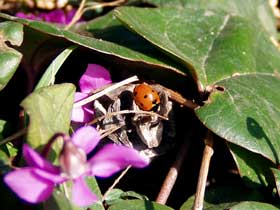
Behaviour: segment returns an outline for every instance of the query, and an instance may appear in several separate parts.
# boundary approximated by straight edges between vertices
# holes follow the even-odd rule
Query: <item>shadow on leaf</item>
[[[279,165],[279,159],[276,151],[273,145],[268,137],[261,126],[260,125],[256,120],[250,117],[248,117],[246,118],[247,128],[250,134],[254,137],[258,139],[265,139],[271,150],[274,156],[277,165],[278,163]]]

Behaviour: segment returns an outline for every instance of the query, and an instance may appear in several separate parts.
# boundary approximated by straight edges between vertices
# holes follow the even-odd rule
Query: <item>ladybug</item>
[[[136,86],[135,87],[133,93],[135,102],[142,110],[147,111],[153,110],[157,108],[160,102],[160,98],[159,95],[156,90],[155,90],[150,86],[144,83],[143,83]]]

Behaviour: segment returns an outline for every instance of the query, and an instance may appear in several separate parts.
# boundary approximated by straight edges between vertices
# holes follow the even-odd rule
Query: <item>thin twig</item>
[[[163,86],[160,87],[162,87],[164,91],[168,93],[170,99],[180,104],[193,110],[199,106],[194,102],[191,100],[186,99],[186,98],[179,93],[171,89],[167,88]]]
[[[156,202],[162,204],[166,204],[168,198],[171,192],[176,181],[183,162],[186,156],[190,146],[190,142],[189,138],[185,137],[184,140],[184,142],[181,147],[180,150],[177,155],[176,159],[169,171],[166,177],[159,193],[156,199]]]
[[[112,128],[104,131],[101,135],[101,139],[105,138],[107,136],[113,133],[122,127],[123,126],[116,126]]]
[[[79,6],[79,7],[76,12],[74,16],[71,20],[69,24],[66,25],[65,30],[67,30],[75,24],[81,17],[83,13],[84,5],[85,7],[86,0],[82,0],[82,1]]]
[[[99,121],[107,118],[110,118],[117,115],[126,114],[136,113],[137,114],[144,114],[149,115],[156,116],[164,120],[168,120],[168,118],[164,116],[158,114],[154,112],[149,111],[135,110],[122,110],[120,111],[107,113],[106,115],[101,116],[97,118],[96,118],[87,124],[94,124]]]
[[[104,194],[102,198],[102,201],[104,201],[106,197],[109,193],[119,182],[131,167],[131,165],[129,165],[117,178],[114,182],[108,189]]]
[[[92,10],[105,7],[110,7],[119,6],[127,1],[125,0],[115,0],[117,1],[108,2],[96,3],[93,5],[89,6],[85,8],[84,7],[84,12],[88,10]]]
[[[109,7],[119,6],[120,5],[126,2],[126,0],[117,0],[112,2],[108,2],[96,3],[94,5],[86,7],[86,0],[82,0],[82,1],[79,7],[74,16],[70,22],[65,28],[65,30],[67,30],[73,26],[82,16],[87,10],[92,10],[100,8]]]
[[[203,209],[204,197],[207,179],[209,168],[211,158],[214,152],[213,145],[213,135],[211,131],[209,129],[208,131],[205,140],[205,149],[204,147],[203,157],[200,170],[197,186],[194,204],[193,205],[192,210],[201,210]]]
[[[24,128],[19,131],[6,138],[0,142],[0,146],[9,142],[25,134],[26,134],[27,130],[27,128]]]
[[[86,98],[79,101],[75,103],[74,102],[74,107],[79,107],[84,105],[110,92],[122,86],[139,80],[137,76],[133,76],[131,77],[126,79],[120,82],[116,83],[101,91]]]

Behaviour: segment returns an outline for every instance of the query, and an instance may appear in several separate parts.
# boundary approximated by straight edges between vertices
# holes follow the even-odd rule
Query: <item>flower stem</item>
[[[176,181],[183,162],[189,150],[191,140],[186,136],[184,138],[184,142],[181,146],[176,158],[175,162],[173,164],[170,168],[168,173],[166,177],[159,193],[156,199],[156,202],[164,205],[165,204],[166,204],[168,198],[171,192]]]
[[[203,208],[204,197],[207,179],[209,168],[211,158],[214,152],[213,145],[213,135],[211,131],[209,129],[208,131],[205,140],[205,146],[203,154],[203,157],[200,170],[197,186],[194,204],[193,205],[192,210],[202,210]]]
[[[0,142],[0,146],[5,144],[25,134],[26,134],[27,130],[27,128],[24,128],[19,131],[4,139]]]
[[[164,116],[158,114],[154,112],[149,111],[135,110],[122,110],[120,111],[107,113],[106,115],[101,116],[97,118],[96,118],[87,124],[94,124],[104,119],[111,118],[111,117],[123,114],[131,114],[133,113],[138,114],[143,114],[152,116],[156,116],[164,120],[168,120],[168,118]]]
[[[104,194],[102,198],[102,201],[104,201],[106,197],[110,192],[119,182],[131,167],[131,165],[129,165],[117,178],[114,182],[108,189]]]
[[[48,142],[44,147],[41,153],[41,155],[45,158],[46,158],[49,152],[51,147],[55,140],[56,140],[60,137],[62,137],[64,141],[67,137],[68,138],[64,133],[58,133],[54,135]]]

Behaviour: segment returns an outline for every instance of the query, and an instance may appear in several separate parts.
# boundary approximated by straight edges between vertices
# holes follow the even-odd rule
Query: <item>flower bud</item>
[[[74,179],[77,178],[83,174],[84,174],[87,168],[87,161],[85,152],[81,149],[74,145],[71,141],[67,140],[64,143],[63,148],[60,154],[59,160],[61,168],[62,171],[69,177]]]

